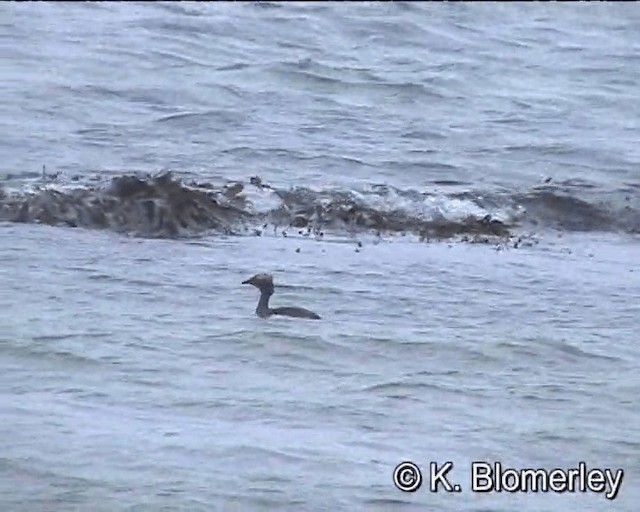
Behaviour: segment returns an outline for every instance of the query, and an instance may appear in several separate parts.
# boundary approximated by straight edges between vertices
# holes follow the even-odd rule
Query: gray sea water
[[[137,237],[106,230],[7,221],[0,223],[0,510],[9,512],[58,511],[262,510],[635,511],[640,497],[640,346],[640,258],[638,202],[640,150],[640,7],[635,3],[592,3],[50,3],[0,4],[0,183],[9,191],[38,187],[42,167],[70,182],[168,170],[188,180],[245,180],[255,175],[281,188],[345,192],[383,185],[407,192],[441,191],[444,213],[472,208],[457,196],[519,195],[538,188],[536,243],[513,249],[443,240],[426,243],[411,237],[341,233],[323,238],[284,235],[269,228],[260,237],[218,233],[175,239]],[[613,501],[598,493],[471,493],[471,461],[499,462],[511,468],[607,468],[625,470],[618,496]],[[277,285],[272,305],[298,304],[320,313],[322,321],[255,317],[258,291],[240,283],[256,272],[272,272]],[[392,482],[393,467],[408,459],[424,469],[425,484],[415,493],[401,493]],[[463,491],[430,493],[427,479],[431,461],[455,463],[450,476]],[[406,207],[401,195],[384,197],[388,208]],[[559,204],[557,190],[572,200]]]

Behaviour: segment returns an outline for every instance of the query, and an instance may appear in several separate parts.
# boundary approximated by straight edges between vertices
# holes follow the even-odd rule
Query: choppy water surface
[[[2,511],[224,510],[636,510],[640,472],[638,306],[640,279],[638,176],[640,11],[634,4],[515,5],[390,3],[326,4],[17,3],[0,6],[0,151],[0,498]],[[510,467],[572,468],[579,463],[626,471],[620,492],[613,502],[598,494],[472,494],[468,489],[470,462],[499,461]],[[453,461],[462,494],[400,493],[392,484],[393,467],[408,458],[427,470],[429,461]],[[260,319],[253,315],[259,292],[239,283],[257,272],[273,272],[276,284],[273,306],[297,304],[319,312],[323,320]]]

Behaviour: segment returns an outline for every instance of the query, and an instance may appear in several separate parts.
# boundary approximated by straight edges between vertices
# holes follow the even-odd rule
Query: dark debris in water
[[[0,219],[21,222],[112,230],[145,237],[171,238],[196,235],[208,231],[217,231],[224,233],[232,232],[234,222],[243,220],[246,216],[243,211],[230,205],[220,205],[216,198],[205,191],[186,187],[167,172],[155,177],[120,176],[113,179],[108,187],[94,188],[90,187],[78,188],[64,192],[48,188],[3,200],[0,211]]]
[[[318,192],[302,187],[283,191],[263,182],[259,176],[250,177],[249,182],[232,182],[217,186],[211,183],[185,182],[167,172],[152,176],[125,175],[114,177],[105,187],[90,179],[91,185],[81,185],[80,180],[72,180],[75,188],[53,188],[49,186],[39,186],[28,192],[11,193],[0,187],[0,220],[109,230],[144,237],[174,238],[199,236],[205,233],[233,234],[243,233],[261,236],[270,225],[284,237],[289,233],[321,239],[325,232],[352,236],[359,233],[371,233],[377,236],[414,234],[425,242],[440,240],[457,240],[469,243],[494,244],[499,248],[517,248],[533,244],[532,237],[523,234],[525,227],[550,228],[569,230],[606,230],[621,229],[631,233],[638,232],[640,216],[627,200],[623,202],[624,223],[617,212],[612,212],[600,205],[572,196],[565,191],[545,188],[506,197],[480,195],[467,192],[450,195],[454,199],[468,201],[486,212],[504,208],[522,208],[526,213],[512,216],[508,221],[500,220],[489,214],[450,219],[442,215],[427,215],[404,208],[379,209],[350,191]],[[256,212],[247,192],[272,195],[280,203],[266,212]],[[428,193],[394,190],[392,192],[419,203]],[[378,198],[389,195],[391,187],[374,187],[373,194]]]

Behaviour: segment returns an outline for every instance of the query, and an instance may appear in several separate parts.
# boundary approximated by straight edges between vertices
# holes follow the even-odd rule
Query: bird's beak
[[[251,284],[251,280],[249,279],[246,280],[241,283],[242,284]]]

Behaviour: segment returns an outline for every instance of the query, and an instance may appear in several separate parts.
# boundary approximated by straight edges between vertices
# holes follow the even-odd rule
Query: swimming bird
[[[320,319],[321,317],[315,313],[307,309],[299,307],[288,307],[270,308],[268,303],[271,296],[274,292],[273,278],[271,274],[266,274],[257,274],[250,278],[242,282],[242,284],[249,284],[254,286],[260,290],[261,294],[256,311],[256,315],[261,318],[267,318],[273,315],[287,316],[292,317],[312,319]]]

